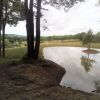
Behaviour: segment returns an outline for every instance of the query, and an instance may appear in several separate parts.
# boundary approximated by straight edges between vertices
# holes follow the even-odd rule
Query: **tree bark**
[[[1,19],[0,21],[0,57],[1,55]]]
[[[2,56],[5,57],[5,30],[7,18],[7,14],[8,6],[8,0],[4,0],[4,13],[2,25],[3,36],[2,37]]]
[[[2,10],[3,2],[4,1],[0,0],[0,57],[2,55],[1,44],[1,39],[2,41],[1,36],[2,24]]]
[[[27,57],[31,59],[34,58],[34,20],[33,15],[34,17],[33,8],[33,0],[30,0],[30,4],[29,5],[31,6],[28,7],[28,0],[25,0],[25,11],[26,15],[25,13],[26,17],[26,23],[27,37]]]
[[[35,59],[38,59],[39,55],[40,43],[40,25],[41,11],[41,0],[37,0],[37,10],[36,23],[36,37],[35,50]]]
[[[2,56],[5,57],[5,23],[3,21],[3,27],[2,31],[3,29],[2,40]]]
[[[1,21],[0,23],[0,58],[1,56]]]

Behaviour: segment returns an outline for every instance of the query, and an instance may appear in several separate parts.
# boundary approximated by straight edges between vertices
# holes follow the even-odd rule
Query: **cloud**
[[[88,31],[89,27],[90,28],[94,30],[94,32],[100,31],[100,13],[97,13],[100,11],[100,7],[98,6],[97,5],[97,1],[95,0],[86,0],[86,2],[76,4],[75,6],[70,9],[68,13],[63,12],[62,10],[57,12],[57,10],[53,9],[54,10],[50,9],[50,12],[53,12],[53,14],[50,13],[51,14],[50,16],[54,16],[54,18],[49,17],[49,13],[49,11],[47,15],[48,25],[50,29],[50,34],[60,34],[58,35],[67,34],[74,34],[79,32]],[[47,33],[45,32],[44,32],[45,34],[44,35]]]
[[[85,0],[87,1],[83,2],[77,4],[68,11],[67,13],[62,10],[63,9],[58,10],[50,6],[44,6],[50,10],[44,12],[44,16],[47,20],[47,24],[46,25],[48,26],[49,30],[43,31],[41,27],[41,31],[42,35],[60,35],[69,34],[73,34],[85,31],[88,31],[89,27],[90,28],[95,32],[96,32],[100,31],[100,12],[99,14],[100,9],[100,5],[96,4],[98,3],[98,0]],[[26,34],[25,27],[25,22],[21,22],[16,28],[9,28],[7,25],[7,33],[24,34],[24,35]],[[41,22],[41,26],[45,25],[44,24],[43,19],[40,20],[42,20]]]
[[[20,21],[16,27],[7,25],[6,28],[6,33],[9,34],[15,34],[22,35],[26,35],[26,28],[25,21],[22,21],[21,23]]]

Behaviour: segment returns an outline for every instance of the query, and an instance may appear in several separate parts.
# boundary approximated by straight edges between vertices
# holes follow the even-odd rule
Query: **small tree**
[[[83,45],[88,44],[88,48],[90,51],[91,45],[91,43],[93,39],[93,31],[91,29],[87,32],[86,36],[85,34],[82,40]]]
[[[1,56],[5,57],[5,32],[6,24],[15,25],[17,25],[18,21],[20,21],[24,19],[23,16],[23,11],[22,10],[24,6],[22,2],[20,1],[22,0],[0,0],[0,56],[3,55]],[[2,42],[2,51],[1,48],[1,40]],[[2,39],[1,37],[2,34]]]

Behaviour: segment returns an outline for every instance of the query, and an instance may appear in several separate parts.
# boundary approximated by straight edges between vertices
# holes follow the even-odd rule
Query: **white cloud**
[[[46,6],[49,10],[50,11],[45,11],[44,13],[48,23],[47,24],[47,25],[49,29],[50,30],[44,31],[42,29],[42,35],[55,35],[70,34],[74,34],[79,32],[88,31],[89,27],[90,28],[95,32],[100,31],[100,5],[97,5],[98,0],[86,0],[86,2],[80,3],[77,4],[73,7],[66,13],[61,9],[62,10],[58,10],[52,7],[48,6]],[[7,25],[7,33],[22,34],[26,35],[25,23],[21,22],[16,28],[9,28]],[[43,23],[44,22],[40,23],[43,24]]]
[[[6,33],[9,34],[15,34],[22,35],[26,35],[26,28],[25,21],[21,21],[23,22],[18,22],[20,23],[16,26],[18,27],[11,26],[11,28],[8,24],[6,27]]]

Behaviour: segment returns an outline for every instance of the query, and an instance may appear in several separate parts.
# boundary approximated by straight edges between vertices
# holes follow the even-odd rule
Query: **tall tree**
[[[93,33],[91,29],[87,32],[86,36],[85,34],[82,41],[83,43],[83,45],[88,44],[88,48],[90,51],[91,45],[92,40],[93,42]]]
[[[27,37],[27,57],[30,58],[34,58],[34,19],[33,6],[33,0],[27,1],[29,0],[25,0],[25,11],[26,19],[26,23]],[[28,4],[29,1],[29,6]]]
[[[0,27],[1,25],[0,30],[2,30],[2,56],[5,57],[5,28],[7,23],[11,25],[16,25],[17,24],[19,20],[23,20],[23,17],[21,16],[21,12],[23,5],[21,1],[22,0],[0,0],[2,1],[1,4],[2,5],[1,8],[1,13],[2,11],[0,21],[1,22],[0,25]],[[1,49],[1,45],[0,47]]]
[[[40,29],[40,25],[41,11],[41,0],[37,0],[37,9],[36,22],[36,37],[35,50],[35,59],[38,59],[39,52],[40,44],[40,32],[41,34]]]
[[[2,12],[3,2],[4,1],[0,0],[0,57],[1,55],[1,34],[2,22]]]

